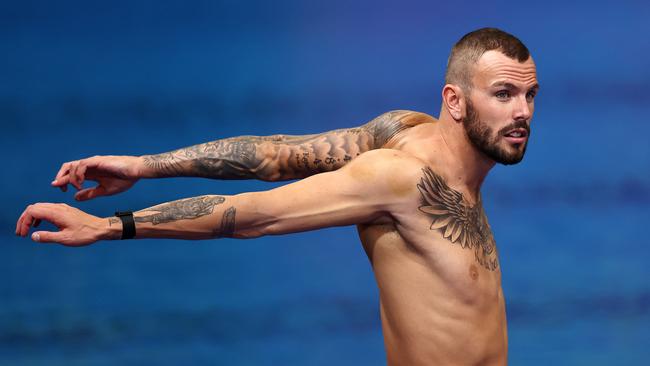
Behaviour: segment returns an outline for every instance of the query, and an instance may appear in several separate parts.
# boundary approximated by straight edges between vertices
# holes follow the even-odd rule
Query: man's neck
[[[441,145],[442,155],[446,161],[447,178],[451,185],[465,186],[475,200],[478,200],[481,185],[488,173],[496,163],[477,149],[470,141],[464,129],[462,122],[456,121],[447,114],[442,112],[437,127],[442,141]]]

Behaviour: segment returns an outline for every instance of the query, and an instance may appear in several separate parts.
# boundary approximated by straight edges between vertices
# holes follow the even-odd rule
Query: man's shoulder
[[[423,171],[427,166],[424,161],[406,152],[393,149],[377,149],[363,153],[351,162],[348,167],[351,176],[366,179],[370,179],[379,185],[383,182],[389,183],[392,188],[400,188],[415,187],[415,183],[422,177]]]
[[[436,118],[426,113],[417,111],[409,110],[396,110],[389,113],[394,113],[399,116],[399,121],[404,124],[408,126],[413,126],[418,125],[423,123],[427,123],[436,122],[437,120]]]
[[[392,110],[382,114],[371,121],[366,126],[371,132],[374,138],[374,143],[377,148],[390,147],[397,141],[402,132],[418,125],[425,123],[430,123],[438,121],[435,118],[425,113],[409,110]]]
[[[391,110],[384,113],[377,117],[378,120],[384,122],[400,122],[409,125],[416,125],[421,123],[430,122],[434,122],[438,120],[436,118],[426,113],[412,110],[397,109],[395,110]]]

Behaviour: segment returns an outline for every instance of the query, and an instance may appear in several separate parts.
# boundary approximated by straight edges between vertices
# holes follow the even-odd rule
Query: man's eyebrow
[[[518,87],[513,84],[509,82],[503,81],[497,81],[490,86],[492,87],[503,86],[509,89],[518,89]],[[533,90],[538,91],[540,87],[538,83],[536,83],[532,87],[531,86],[529,90]]]
[[[513,84],[509,82],[503,81],[496,81],[498,82],[494,82],[491,86],[492,88],[497,87],[505,87],[506,89],[513,90],[518,90],[519,88]]]

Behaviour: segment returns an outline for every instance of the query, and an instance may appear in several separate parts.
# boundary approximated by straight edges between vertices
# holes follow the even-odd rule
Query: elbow
[[[279,172],[275,171],[277,172],[270,173],[260,172],[256,172],[256,176],[258,180],[269,182],[278,182],[284,180]]]
[[[239,194],[231,197],[231,203],[233,207],[224,211],[222,220],[219,226],[218,234],[234,238],[243,239],[251,239],[274,234],[279,220],[278,214],[269,213],[268,197],[266,192],[247,192],[249,193]]]
[[[238,239],[253,239],[262,237],[266,235],[263,231],[257,230],[242,230],[237,232],[231,237]]]
[[[258,238],[263,236],[278,235],[284,234],[288,232],[284,226],[276,219],[270,217],[265,220],[259,224],[254,227],[243,230],[237,232],[237,236],[246,239]]]
[[[270,235],[277,235],[277,219],[267,215],[263,215],[258,212],[249,212],[250,217],[254,219],[242,221],[241,226],[235,228],[232,237],[242,239],[252,239]]]

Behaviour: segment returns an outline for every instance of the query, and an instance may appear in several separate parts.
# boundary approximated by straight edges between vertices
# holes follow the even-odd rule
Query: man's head
[[[456,120],[462,122],[469,140],[480,151],[494,161],[504,164],[514,164],[520,162],[525,152],[530,131],[530,122],[534,108],[534,97],[538,89],[535,65],[525,45],[514,36],[494,28],[484,28],[467,34],[456,43],[452,49],[448,62],[443,97],[451,115]]]

